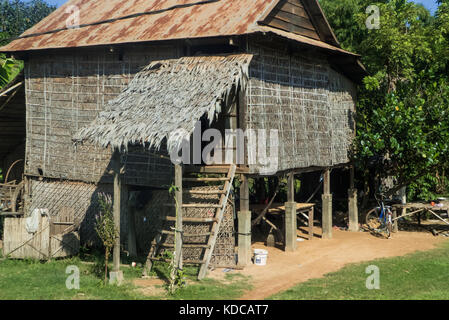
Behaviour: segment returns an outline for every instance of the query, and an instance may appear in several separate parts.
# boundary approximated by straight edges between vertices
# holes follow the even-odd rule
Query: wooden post
[[[312,207],[309,212],[308,216],[309,230],[309,240],[313,240],[314,238],[314,207]]]
[[[332,229],[333,225],[332,220],[332,195],[330,192],[330,169],[326,169],[324,175],[324,193],[322,196],[322,227],[323,231],[322,235],[323,239],[332,239]]]
[[[136,235],[135,214],[135,207],[129,200],[130,194],[128,191],[128,202],[127,206],[128,220],[128,251],[130,256],[133,257],[137,257],[137,252]]]
[[[121,239],[120,235],[121,211],[121,193],[122,189],[121,172],[122,174],[121,156],[119,150],[116,149],[113,154],[112,161],[114,180],[113,207],[114,223],[117,233],[113,250],[113,269],[110,273],[110,283],[115,283],[120,285],[123,280],[123,273],[120,269],[120,251]]]
[[[176,202],[176,208],[177,216],[175,228],[176,237],[175,250],[175,263],[176,267],[182,270],[183,266],[182,251],[182,246],[183,218],[183,170],[182,165],[175,165],[175,185],[177,189],[175,194]]]
[[[287,196],[287,202],[291,203],[295,202],[295,178],[294,173],[290,173],[289,175],[288,173],[288,177]]]
[[[249,190],[248,177],[245,175],[241,175],[240,198],[240,210],[238,214],[238,266],[243,267],[249,265],[251,262],[251,215],[249,199]]]
[[[394,233],[397,233],[398,231],[398,220],[396,219],[397,217],[397,208],[395,207],[393,207],[392,212],[392,218],[394,219],[393,224],[393,228],[392,228]]]
[[[349,223],[348,227],[349,231],[354,232],[358,232],[359,230],[358,207],[357,190],[355,187],[355,171],[353,166],[351,166],[350,171],[350,188],[348,192],[348,205]]]
[[[288,182],[287,197],[288,201],[285,205],[285,251],[291,252],[296,250],[297,246],[297,205],[294,198],[295,194],[295,187],[294,183],[295,179],[294,177],[294,173],[290,173],[288,176]]]

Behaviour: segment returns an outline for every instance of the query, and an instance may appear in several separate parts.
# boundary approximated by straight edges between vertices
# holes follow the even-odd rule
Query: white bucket
[[[268,252],[268,251],[261,249],[257,249],[255,250],[254,251],[254,264],[260,266],[264,266],[267,264]]]

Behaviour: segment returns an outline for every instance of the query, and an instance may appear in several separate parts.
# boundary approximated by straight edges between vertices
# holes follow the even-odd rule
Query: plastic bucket
[[[267,264],[268,252],[268,251],[261,249],[256,249],[254,252],[254,264],[260,266],[264,266]]]

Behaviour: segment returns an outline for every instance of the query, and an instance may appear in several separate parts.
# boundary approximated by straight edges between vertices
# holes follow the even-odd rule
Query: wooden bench
[[[296,210],[298,215],[302,215],[306,218],[308,222],[309,234],[309,240],[313,240],[314,236],[314,210],[315,204],[307,203],[297,203],[297,208]],[[281,215],[285,214],[286,209],[284,204],[274,203],[268,210],[267,214],[274,215]],[[262,212],[267,206],[263,204],[250,205],[251,211],[258,213]],[[280,232],[279,228],[278,228],[265,217],[264,220],[266,222],[274,229]]]

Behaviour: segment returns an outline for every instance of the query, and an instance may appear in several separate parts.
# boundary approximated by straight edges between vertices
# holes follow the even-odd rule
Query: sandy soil
[[[317,238],[311,241],[298,242],[298,250],[293,253],[288,253],[276,248],[266,248],[263,243],[254,243],[253,248],[265,249],[269,252],[267,266],[261,266],[251,265],[241,271],[234,271],[246,276],[251,276],[254,287],[240,299],[245,300],[257,300],[266,298],[272,295],[285,290],[297,284],[313,278],[318,278],[328,273],[337,271],[347,264],[368,261],[375,259],[405,255],[417,251],[433,249],[440,243],[449,239],[442,237],[435,237],[429,232],[406,232],[402,231],[393,235],[392,240],[377,238],[366,232],[353,233],[334,229],[333,240],[320,240],[321,229],[316,228]],[[209,275],[214,278],[221,278],[224,270],[215,270]]]

